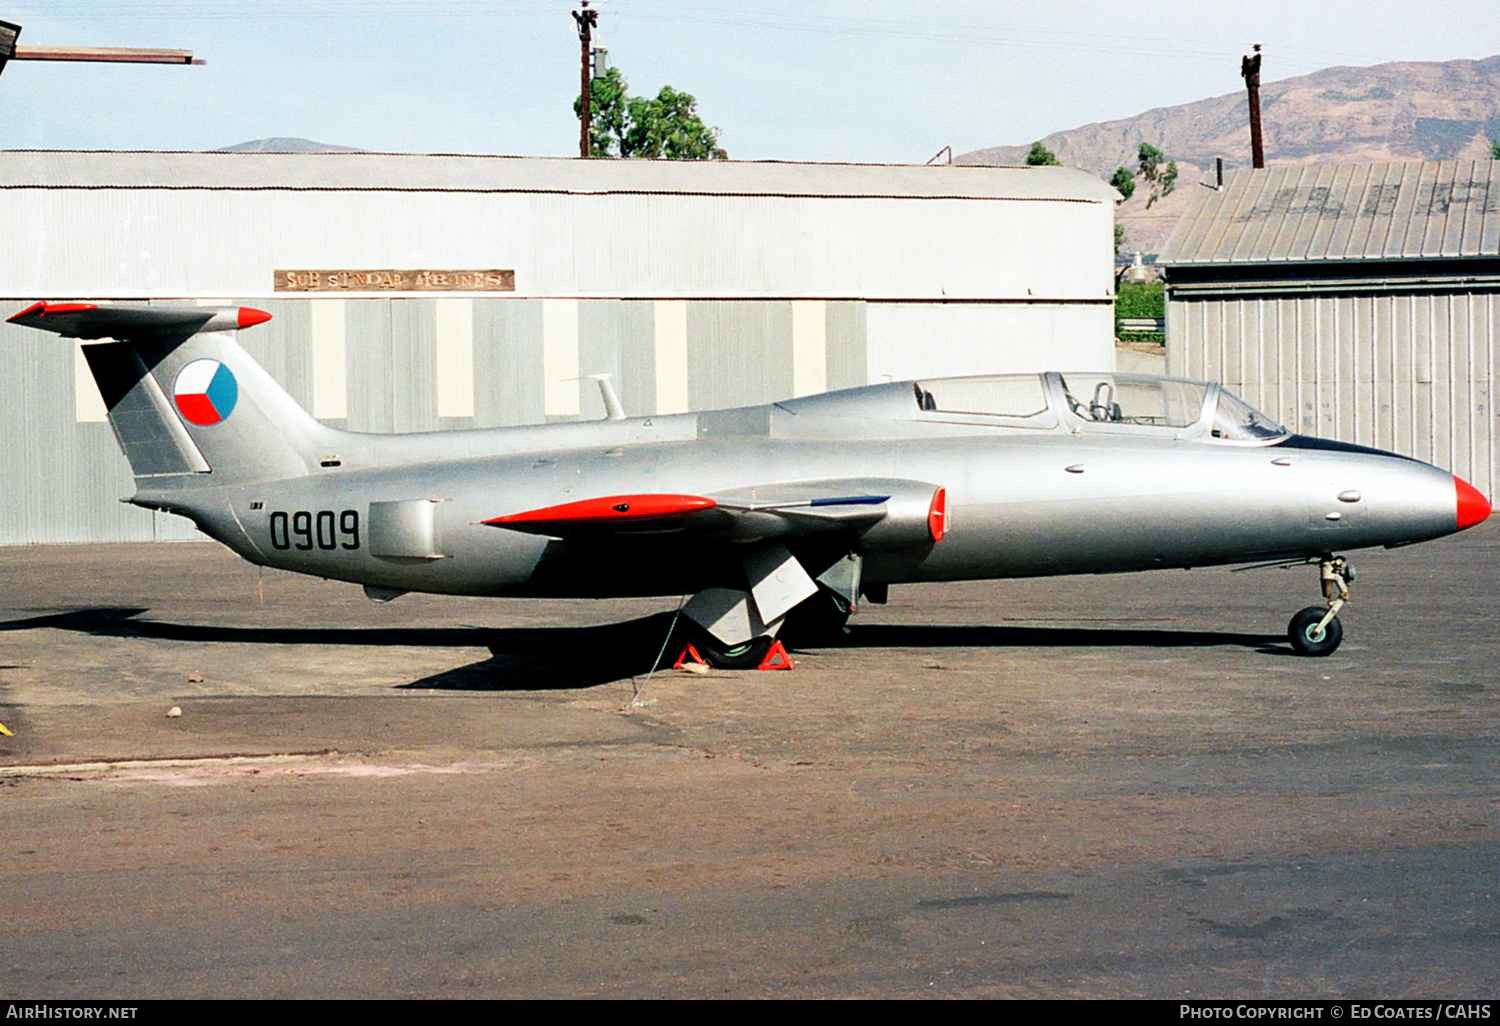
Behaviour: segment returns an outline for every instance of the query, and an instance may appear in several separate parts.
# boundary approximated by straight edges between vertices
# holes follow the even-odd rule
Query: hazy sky
[[[949,144],[957,154],[990,145],[1027,143],[1053,131],[1240,90],[1239,59],[1255,41],[1265,44],[1264,82],[1336,65],[1483,57],[1500,53],[1500,20],[1493,0],[1377,2],[1152,0],[1011,2],[601,0],[597,37],[637,94],[654,94],[664,83],[693,94],[732,158],[921,163]],[[577,148],[578,41],[570,12],[579,5],[561,0],[46,0],[0,0],[0,19],[22,24],[21,43],[192,48],[206,67],[12,63],[0,77],[0,148],[209,149],[263,137],[297,136],[373,150],[571,156]]]

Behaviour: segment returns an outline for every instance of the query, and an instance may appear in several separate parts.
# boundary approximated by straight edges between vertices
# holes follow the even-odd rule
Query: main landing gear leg
[[[1288,632],[1292,647],[1300,654],[1311,656],[1327,656],[1337,649],[1342,640],[1342,627],[1337,615],[1350,598],[1349,584],[1353,581],[1355,574],[1347,559],[1341,556],[1325,556],[1319,561],[1321,586],[1327,604],[1326,608],[1311,606],[1300,611],[1289,621]]]

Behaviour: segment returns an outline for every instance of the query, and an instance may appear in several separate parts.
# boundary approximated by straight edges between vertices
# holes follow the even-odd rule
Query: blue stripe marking
[[[810,505],[815,507],[837,505],[875,505],[887,502],[890,496],[874,495],[856,496],[818,499],[810,500]]]

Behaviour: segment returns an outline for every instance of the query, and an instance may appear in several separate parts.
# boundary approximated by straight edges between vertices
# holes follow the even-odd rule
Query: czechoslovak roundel
[[[199,359],[188,364],[177,375],[174,385],[174,400],[183,417],[193,424],[200,426],[209,426],[222,422],[230,415],[236,404],[238,393],[237,381],[228,367],[214,359]]]

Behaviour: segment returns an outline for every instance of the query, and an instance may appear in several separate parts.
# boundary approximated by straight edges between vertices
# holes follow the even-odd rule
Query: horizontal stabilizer
[[[248,307],[186,307],[110,305],[39,302],[7,319],[10,323],[54,332],[65,338],[93,339],[108,338],[133,341],[179,339],[203,332],[238,330],[271,320],[270,313]]]

